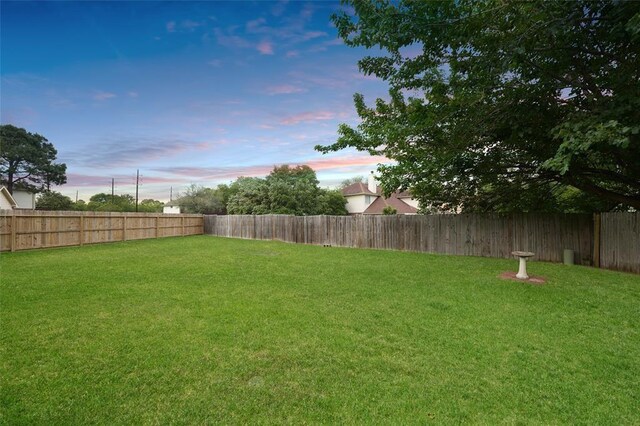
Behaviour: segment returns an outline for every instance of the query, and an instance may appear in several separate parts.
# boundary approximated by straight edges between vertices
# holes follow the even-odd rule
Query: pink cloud
[[[265,89],[265,93],[270,95],[289,94],[302,93],[308,91],[301,87],[288,84],[284,84],[282,85],[270,86]]]
[[[256,47],[256,48],[261,54],[266,55],[270,55],[274,54],[273,45],[271,42],[264,40],[266,41],[261,41]]]
[[[76,173],[67,173],[67,185],[78,187],[104,187],[104,193],[111,185],[111,179],[113,178],[117,186],[121,187],[131,185],[135,183],[135,172],[127,175],[119,174],[108,176],[101,175],[100,176]],[[143,176],[144,184],[161,183],[175,183],[177,179],[173,178],[152,176]]]
[[[277,164],[260,164],[254,165],[228,167],[171,167],[155,169],[155,171],[173,174],[179,176],[176,181],[193,179],[214,180],[234,180],[241,176],[250,177],[260,177],[268,175]],[[345,156],[329,158],[321,158],[305,161],[294,161],[280,164],[287,164],[291,166],[302,165],[307,165],[316,171],[339,169],[347,169],[352,167],[373,166],[382,163],[388,163],[392,161],[383,156],[354,155],[350,156]]]
[[[176,31],[176,22],[174,21],[169,21],[171,22],[167,22],[166,27],[167,32],[169,32],[171,33]]]
[[[196,149],[200,151],[204,151],[209,150],[215,147],[216,144],[211,142],[203,142],[195,144]]]
[[[288,58],[295,57],[299,56],[300,52],[296,50],[286,51],[286,57]]]
[[[310,122],[315,121],[330,120],[336,118],[336,113],[329,111],[314,111],[312,112],[305,112],[282,118],[280,121],[281,124],[288,125],[292,125],[297,124],[301,122]]]
[[[157,169],[155,171],[170,173],[182,177],[178,179],[191,179],[224,180],[235,179],[241,176],[250,177],[266,176],[273,170],[274,164],[266,165],[239,166],[233,167],[173,167]]]
[[[383,156],[375,156],[363,155],[361,156],[347,156],[328,158],[321,158],[314,160],[310,160],[304,163],[316,171],[323,170],[344,168],[357,166],[376,165],[380,163],[388,163],[392,161]]]

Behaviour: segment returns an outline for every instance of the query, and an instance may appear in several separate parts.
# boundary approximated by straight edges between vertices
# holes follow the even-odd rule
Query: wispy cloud
[[[118,187],[127,187],[135,183],[135,170],[133,170],[131,174],[110,174],[109,176],[101,175],[94,175],[79,173],[67,173],[67,185],[71,185],[77,187],[96,187],[94,188],[104,187],[105,190],[111,186],[111,179],[113,179]],[[144,175],[142,179],[144,183],[143,184],[166,183],[176,183],[177,179],[170,177]],[[188,180],[186,179],[180,182],[188,182]]]
[[[261,54],[266,55],[273,55],[274,53],[273,45],[274,44],[269,41],[263,40],[256,46],[256,48]]]
[[[321,31],[308,31],[303,34],[302,39],[305,41],[321,37],[328,36],[327,32]]]
[[[201,22],[190,20],[185,20],[181,22],[180,27],[188,31],[192,31],[199,27],[203,25],[203,23]]]
[[[62,160],[70,163],[81,164],[88,167],[99,168],[110,168],[124,166],[137,166],[160,159],[171,158],[188,151],[204,151],[213,148],[216,144],[208,142],[192,142],[180,139],[169,139],[125,137],[105,139],[98,144],[84,147],[77,151],[59,155]]]
[[[357,166],[373,166],[382,163],[388,163],[392,161],[383,156],[360,155],[360,156],[352,155],[354,156],[342,156],[338,157],[313,159],[305,162],[304,164],[308,165],[316,171],[325,170],[336,170],[345,168],[349,168]]]
[[[310,122],[327,120],[331,120],[337,117],[335,112],[329,111],[315,111],[311,112],[305,112],[288,116],[279,120],[280,124],[289,125],[294,125],[303,122]]]
[[[270,95],[293,94],[298,93],[302,93],[307,91],[306,89],[298,86],[287,84],[280,85],[270,86],[265,89],[265,93]]]
[[[174,33],[179,31],[184,32],[191,32],[205,24],[203,22],[186,19],[179,22],[173,20],[166,23],[165,28],[168,33]]]
[[[220,167],[195,167],[183,166],[156,168],[152,171],[175,175],[183,179],[199,179],[216,181],[225,180],[234,180],[241,176],[250,177],[259,177],[268,175],[276,165],[287,164],[292,166],[299,165],[309,165],[314,171],[339,170],[349,169],[353,167],[374,166],[381,163],[388,163],[391,161],[383,156],[354,155],[329,158],[322,158],[307,160],[295,160],[291,162],[274,164],[270,163],[249,165]]]
[[[284,12],[289,1],[287,0],[282,0],[278,2],[271,8],[271,14],[276,17],[277,17],[281,16]]]
[[[254,45],[246,39],[237,35],[225,33],[222,29],[218,28],[214,28],[214,34],[218,43],[223,46],[233,48],[249,48]]]
[[[3,123],[10,123],[14,125],[23,126],[29,126],[33,124],[34,119],[38,119],[38,113],[33,109],[29,107],[25,107],[11,108],[1,107],[0,120]]]
[[[252,20],[247,22],[245,26],[247,32],[259,32],[263,26],[266,22],[265,18],[257,18],[259,19]]]
[[[260,165],[234,166],[226,167],[195,167],[183,166],[159,168],[153,169],[156,172],[160,172],[167,173],[189,179],[225,180],[235,179],[241,176],[250,177],[264,176],[270,173],[274,166],[273,164],[262,164]]]
[[[117,95],[113,93],[109,92],[101,91],[96,91],[92,96],[94,100],[100,101],[109,100],[107,99],[115,98]]]

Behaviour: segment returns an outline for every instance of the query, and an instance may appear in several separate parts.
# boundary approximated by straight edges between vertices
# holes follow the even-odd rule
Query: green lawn
[[[500,272],[516,269],[518,261],[383,251],[331,248],[200,236],[1,254],[0,423],[7,424],[307,423],[407,423],[640,424],[640,276],[593,269],[531,262],[528,272],[548,278],[547,285],[537,286],[498,279]]]

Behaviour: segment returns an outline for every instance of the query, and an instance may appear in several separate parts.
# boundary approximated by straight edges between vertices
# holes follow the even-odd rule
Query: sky
[[[265,177],[276,165],[308,165],[315,170],[322,187],[334,187],[346,178],[367,174],[387,159],[351,150],[324,155],[314,150],[314,146],[335,143],[340,122],[355,126],[359,121],[353,103],[353,93],[362,93],[369,104],[377,97],[387,97],[387,84],[358,72],[357,61],[371,52],[343,45],[329,17],[343,6],[336,2],[317,1],[99,2],[51,2],[1,1],[0,6],[0,121],[44,136],[58,149],[58,161],[67,164],[67,184],[52,188],[74,199],[77,195],[86,201],[93,193],[110,192],[113,178],[116,194],[135,194],[136,169],[140,171],[140,197],[167,201],[193,184],[211,187],[245,176]]]

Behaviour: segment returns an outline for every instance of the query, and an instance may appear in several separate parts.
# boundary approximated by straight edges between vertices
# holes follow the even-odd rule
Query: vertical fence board
[[[630,213],[624,213],[616,212],[614,213],[602,213],[600,216],[600,249],[599,251],[601,267],[611,269],[640,273],[640,212]]]

